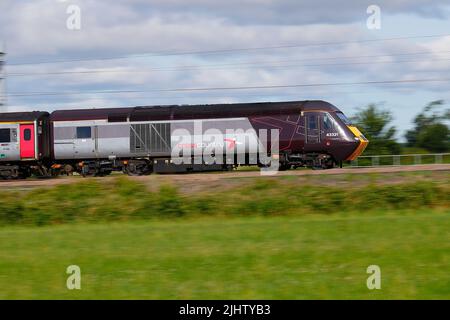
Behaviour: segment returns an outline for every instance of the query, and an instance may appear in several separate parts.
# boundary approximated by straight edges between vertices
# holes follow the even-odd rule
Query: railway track
[[[273,177],[286,176],[330,175],[364,174],[377,173],[394,173],[424,171],[450,171],[450,164],[435,164],[431,165],[417,165],[411,166],[360,168],[339,168],[327,170],[313,170],[305,169],[279,172]],[[260,177],[260,171],[235,171],[233,172],[201,173],[179,174],[170,174],[130,177],[128,178],[140,181],[150,181],[153,179],[164,180],[176,182],[195,182],[216,181],[224,179]],[[18,188],[23,189],[52,186],[75,183],[88,179],[103,180],[110,179],[116,175],[99,178],[83,178],[79,176],[66,177],[62,177],[51,179],[2,180],[0,180],[0,189]]]

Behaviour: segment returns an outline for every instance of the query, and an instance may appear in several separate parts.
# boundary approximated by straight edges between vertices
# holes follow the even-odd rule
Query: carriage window
[[[308,118],[308,129],[312,130],[317,129],[317,116],[315,115],[309,115]]]
[[[326,130],[333,129],[333,122],[329,114],[324,114],[323,117],[323,128]]]
[[[31,130],[29,129],[25,129],[24,132],[24,141],[30,141],[31,139]]]
[[[84,139],[91,138],[91,127],[77,127],[77,139]]]
[[[10,129],[0,129],[0,143],[7,143],[11,142]]]

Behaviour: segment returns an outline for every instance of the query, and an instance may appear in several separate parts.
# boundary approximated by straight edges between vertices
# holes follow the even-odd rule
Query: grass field
[[[103,179],[74,179],[72,183],[42,188],[2,190],[0,201],[0,299],[283,299],[392,299],[450,299],[450,173],[438,172],[300,177],[294,176],[239,178],[192,182],[182,176],[169,182],[164,176],[152,176],[139,180],[122,177],[110,177]],[[68,290],[66,269],[70,265],[79,265],[82,275],[81,290]],[[368,265],[378,265],[381,269],[381,290],[367,290]]]
[[[388,211],[450,207],[450,173],[439,173],[439,177],[434,177],[435,173],[424,173],[419,175],[412,174],[395,176],[390,174],[357,177],[353,175],[346,175],[339,177],[318,176],[301,180],[297,177],[261,177],[248,179],[239,177],[213,182],[180,182],[173,184],[161,181],[148,185],[145,181],[138,181],[121,176],[97,180],[86,179],[75,180],[72,184],[43,188],[38,188],[27,191],[5,190],[0,198],[0,227],[20,225],[38,226],[80,223],[121,222],[200,217],[280,216],[289,215],[300,216],[321,213],[338,214],[351,211],[361,214],[376,209]],[[197,184],[207,184],[209,188],[195,191]]]
[[[270,217],[241,217],[185,218],[173,221],[124,222],[34,227],[9,227],[0,229],[0,299],[48,299],[140,298],[149,299],[312,299],[316,298],[357,299],[419,298],[432,299],[450,299],[450,211],[444,210],[394,211],[388,212],[375,211],[364,215],[344,213],[329,215]],[[82,289],[69,291],[66,287],[66,267],[73,264],[79,265],[82,273]],[[381,266],[382,290],[368,290],[366,286],[366,268],[373,264]]]

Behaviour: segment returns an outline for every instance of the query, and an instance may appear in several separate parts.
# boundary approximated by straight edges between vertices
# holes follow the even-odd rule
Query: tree
[[[431,102],[425,106],[423,111],[416,116],[414,120],[415,128],[406,132],[405,136],[407,140],[407,145],[411,147],[420,147],[428,150],[432,152],[444,152],[450,150],[450,130],[444,122],[450,119],[450,110],[448,109],[441,113],[435,110],[445,104],[443,100],[438,100]]]
[[[427,126],[420,131],[417,138],[417,146],[428,150],[434,152],[445,152],[449,150],[450,145],[449,141],[450,133],[449,127],[442,123],[438,123]]]
[[[369,144],[365,152],[367,155],[384,154],[398,154],[400,151],[400,145],[395,141],[396,128],[393,126],[389,126],[389,124],[393,119],[391,112],[380,109],[376,104],[369,104],[368,106],[360,110],[352,119],[355,125],[359,128],[369,141]]]

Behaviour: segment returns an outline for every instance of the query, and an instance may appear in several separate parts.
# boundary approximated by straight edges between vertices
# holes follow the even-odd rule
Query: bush
[[[170,185],[166,185],[160,187],[158,194],[156,204],[156,208],[157,214],[161,217],[173,217],[180,216],[184,215],[185,211],[182,205],[183,202],[176,188]]]
[[[126,178],[119,178],[108,184],[89,180],[78,183],[45,189],[38,189],[20,195],[9,191],[4,192],[0,201],[0,225],[42,225],[86,222],[172,218],[199,215],[293,215],[323,213],[329,214],[339,212],[358,211],[412,209],[439,207],[448,207],[450,203],[449,195],[450,187],[446,184],[431,182],[378,185],[374,184],[363,187],[350,187],[340,188],[329,186],[305,184],[299,185],[294,182],[279,182],[273,179],[260,180],[247,186],[223,191],[213,191],[196,194],[180,194],[174,186],[164,185],[154,192],[149,191],[145,185]]]

